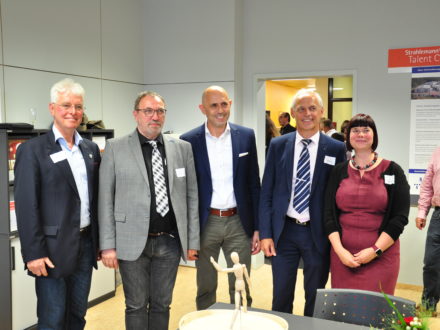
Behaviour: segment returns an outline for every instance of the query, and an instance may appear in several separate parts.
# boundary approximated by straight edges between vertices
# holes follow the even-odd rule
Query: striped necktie
[[[152,153],[152,164],[153,180],[155,189],[156,203],[156,211],[163,217],[167,214],[169,210],[169,206],[166,185],[163,165],[162,158],[158,149],[157,145],[157,141],[148,141],[153,148]]]
[[[300,214],[309,207],[310,187],[310,157],[308,149],[308,145],[311,143],[312,139],[302,139],[303,148],[301,152],[297,167],[295,186],[294,193],[293,208]]]

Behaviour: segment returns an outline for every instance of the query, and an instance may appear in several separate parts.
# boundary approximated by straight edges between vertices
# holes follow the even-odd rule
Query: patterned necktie
[[[293,208],[300,214],[309,207],[310,187],[310,157],[308,149],[308,145],[311,143],[312,139],[302,139],[303,148],[301,152],[297,167],[295,186],[294,193]]]
[[[163,165],[162,158],[158,149],[157,145],[157,141],[148,141],[153,148],[152,153],[152,163],[153,179],[155,188],[156,202],[156,211],[163,217],[167,214],[169,210],[169,206],[166,185]]]

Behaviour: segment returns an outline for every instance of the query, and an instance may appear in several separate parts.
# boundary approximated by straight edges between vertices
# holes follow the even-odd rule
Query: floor
[[[185,314],[196,310],[195,303],[196,285],[195,281],[196,275],[195,268],[190,267],[180,266],[178,272],[177,280],[173,296],[174,298],[171,307],[170,326],[168,328],[173,330],[178,328],[180,318]],[[116,296],[104,302],[89,309],[86,317],[87,321],[86,330],[115,330],[124,329],[124,299],[122,287],[118,286]],[[269,265],[264,265],[256,270],[252,270],[251,278],[252,284],[251,292],[253,297],[253,307],[270,310],[271,306],[272,278],[271,270]],[[395,295],[419,302],[421,295],[421,287],[398,284]],[[298,274],[295,296],[294,314],[302,315],[304,306],[304,292],[302,288],[303,277],[301,270]],[[227,274],[220,274],[217,300],[221,302],[229,303],[229,299],[227,291]],[[431,318],[430,323],[430,329],[440,329],[440,318]]]

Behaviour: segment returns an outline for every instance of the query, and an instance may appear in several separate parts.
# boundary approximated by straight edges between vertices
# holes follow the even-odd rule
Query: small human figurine
[[[246,291],[245,290],[245,278],[247,282],[250,289],[251,285],[250,278],[245,264],[239,264],[239,256],[237,252],[232,252],[230,256],[232,261],[234,264],[231,268],[227,268],[223,269],[214,259],[211,255],[210,261],[218,272],[234,273],[236,278],[235,285],[235,309],[231,324],[229,329],[233,329],[234,324],[238,313],[240,310],[240,300],[243,304],[243,311],[247,313],[247,301],[245,298]]]

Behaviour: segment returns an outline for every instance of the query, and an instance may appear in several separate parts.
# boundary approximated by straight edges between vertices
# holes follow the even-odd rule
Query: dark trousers
[[[425,250],[423,273],[423,278],[424,288],[422,298],[423,302],[427,308],[435,310],[440,297],[440,209],[436,209],[432,215],[428,229]]]
[[[314,245],[310,226],[302,226],[287,220],[279,240],[276,249],[277,256],[272,257],[273,292],[272,310],[287,313],[292,313],[298,265],[302,257],[304,264],[304,281],[305,301],[304,316],[313,316],[314,307],[316,296],[316,290],[319,288],[324,288],[328,278],[329,268],[329,256],[324,256],[319,253]]]
[[[217,279],[218,277],[217,271],[210,262],[211,255],[217,263],[219,257],[220,249],[222,249],[224,253],[228,268],[233,266],[230,256],[232,252],[237,252],[239,256],[241,264],[245,264],[250,275],[251,255],[251,244],[250,239],[245,232],[238,215],[227,217],[221,217],[211,214],[201,236],[201,244],[199,254],[199,258],[196,262],[197,270],[197,291],[196,304],[198,310],[206,309],[216,302]],[[228,273],[228,279],[230,300],[231,304],[235,304],[235,277],[233,273]],[[252,300],[247,283],[246,284],[247,302],[250,307]]]
[[[143,329],[148,330],[167,330],[169,321],[169,311],[181,253],[179,238],[167,235],[163,235],[158,237],[149,237],[145,247],[140,257],[134,261],[119,260],[120,271],[124,290],[126,307],[125,316],[126,330],[139,330]]]
[[[84,329],[86,323],[85,318],[87,308],[93,268],[93,255],[92,240],[89,234],[81,238],[80,250],[77,268],[74,273],[64,278],[57,279],[46,277],[36,277],[37,310],[38,322],[38,329],[43,330],[50,329],[69,330]]]

